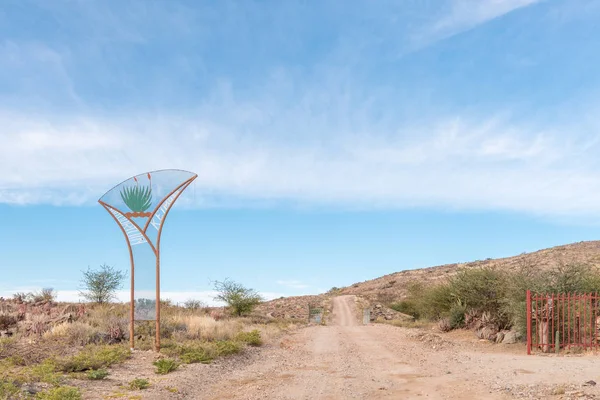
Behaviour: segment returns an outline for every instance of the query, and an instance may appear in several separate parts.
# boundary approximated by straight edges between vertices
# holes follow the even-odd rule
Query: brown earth
[[[589,241],[555,247],[534,252],[506,258],[481,260],[465,263],[457,263],[420,269],[400,271],[374,279],[354,284],[350,286],[330,291],[329,293],[315,296],[299,296],[282,298],[263,303],[257,309],[258,313],[279,318],[288,318],[298,320],[308,320],[309,304],[314,307],[320,305],[328,309],[330,308],[329,297],[336,295],[358,295],[363,301],[362,308],[370,307],[374,311],[377,304],[388,305],[405,297],[410,284],[415,283],[433,284],[448,278],[463,268],[491,267],[506,270],[515,270],[521,268],[533,268],[545,270],[551,268],[559,263],[583,263],[595,268],[600,268],[600,241]],[[380,317],[385,318],[385,315],[393,315],[394,319],[402,319],[406,317],[387,309]]]
[[[493,267],[505,270],[515,270],[519,268],[525,268],[548,269],[560,263],[583,263],[595,268],[600,268],[600,241],[589,241],[555,247],[534,252],[506,258],[481,260],[472,262],[450,264],[421,269],[401,271],[339,289],[336,294],[355,295],[361,296],[372,302],[390,303],[406,296],[408,285],[415,282],[426,283],[436,283],[454,274],[461,268]]]
[[[300,321],[308,321],[309,313],[309,306],[317,308],[317,307],[328,308],[328,301],[329,297],[325,295],[309,295],[305,296],[285,297],[260,304],[255,311],[258,313],[274,318],[294,319]]]
[[[471,334],[460,332],[437,334],[428,329],[410,329],[381,324],[360,325],[356,317],[355,296],[334,297],[330,324],[323,326],[312,326],[298,330],[277,340],[276,345],[250,351],[244,355],[219,362],[214,365],[191,365],[166,376],[155,376],[151,368],[152,354],[137,352],[134,359],[115,369],[108,381],[83,383],[88,386],[84,398],[95,399],[108,398],[109,393],[122,397],[138,395],[145,399],[209,399],[213,400],[292,399],[499,399],[521,398],[542,399],[600,398],[600,388],[584,384],[591,379],[600,383],[600,372],[597,367],[597,357],[583,356],[527,356],[523,345],[493,345],[473,339]],[[149,390],[134,392],[115,390],[116,386],[135,377],[147,377],[153,384]]]

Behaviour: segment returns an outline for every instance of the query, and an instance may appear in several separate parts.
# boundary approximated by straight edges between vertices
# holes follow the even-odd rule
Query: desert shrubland
[[[13,398],[16,393],[22,396],[24,386],[36,388],[38,398],[80,398],[81,392],[76,388],[78,379],[101,380],[109,376],[111,366],[127,361],[131,355],[129,347],[129,305],[120,303],[63,304],[24,294],[9,300],[0,300],[0,399]],[[161,353],[168,358],[160,358],[155,365],[158,374],[172,373],[183,363],[209,363],[220,357],[226,357],[242,352],[247,346],[259,346],[270,341],[286,330],[296,328],[293,324],[257,314],[238,317],[239,310],[206,307],[199,302],[189,301],[182,308],[168,301],[161,301]],[[135,321],[136,350],[148,350],[154,348],[155,326],[153,321]]]
[[[413,316],[418,320],[438,321],[439,329],[445,331],[465,327],[470,328],[474,326],[481,328],[485,325],[494,326],[496,330],[511,329],[524,333],[526,321],[526,290],[541,293],[565,293],[570,292],[587,293],[600,291],[600,277],[595,268],[585,264],[568,264],[557,262],[554,266],[546,270],[541,270],[526,264],[515,269],[505,270],[490,267],[462,269],[452,276],[436,284],[415,283],[408,286],[406,297],[391,304],[391,308]]]

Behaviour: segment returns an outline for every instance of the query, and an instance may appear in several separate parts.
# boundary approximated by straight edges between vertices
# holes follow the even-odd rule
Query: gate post
[[[531,354],[532,338],[532,334],[531,330],[532,326],[532,321],[531,298],[531,291],[527,289],[526,295],[526,299],[527,319],[527,354],[529,355]]]

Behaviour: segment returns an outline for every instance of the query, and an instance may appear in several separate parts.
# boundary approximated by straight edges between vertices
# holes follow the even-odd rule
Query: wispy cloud
[[[489,21],[524,7],[540,2],[542,0],[450,0],[448,9],[443,12],[435,19],[431,23],[423,25],[413,35],[414,46],[422,47],[436,41],[441,40],[474,28]]]
[[[346,8],[327,6],[314,32],[301,23],[316,16],[300,2],[272,9],[264,22],[259,11],[243,2],[225,13],[227,30],[220,25],[223,10],[187,9],[180,3],[164,9],[141,2],[120,12],[98,3],[83,10],[84,20],[70,24],[66,10],[49,7],[70,34],[32,41],[12,39],[0,41],[0,75],[13,89],[0,97],[0,121],[2,141],[0,148],[0,199],[1,203],[76,205],[91,204],[116,182],[149,169],[180,168],[199,173],[194,192],[188,191],[180,204],[192,207],[252,206],[282,202],[306,206],[366,209],[416,207],[506,210],[553,215],[600,214],[598,143],[595,97],[583,106],[560,104],[566,116],[559,120],[553,108],[544,109],[534,97],[526,100],[535,106],[535,113],[522,112],[511,96],[495,98],[493,105],[483,103],[496,75],[485,75],[477,82],[444,80],[446,57],[427,76],[418,72],[428,64],[402,65],[408,76],[404,81],[388,57],[415,32],[424,43],[447,37],[535,3],[531,0],[453,0],[439,10],[415,2],[409,7],[362,8],[359,1]],[[176,28],[158,42],[154,41],[153,18]],[[214,36],[232,47],[215,46],[198,21],[215,27]],[[89,43],[74,34],[87,23],[94,27]],[[122,54],[144,54],[148,51],[156,62],[151,69],[144,57],[129,59]],[[110,27],[123,24],[122,30],[107,31],[95,16],[110,19]],[[456,95],[469,88],[471,97],[454,107]],[[367,13],[375,30],[354,22]],[[273,45],[251,54],[247,50],[265,42]],[[303,46],[308,37],[322,46],[314,49]],[[513,69],[505,77],[507,82],[516,82]],[[470,87],[482,83],[487,90],[476,92]],[[287,33],[272,42],[273,32]],[[211,54],[210,63],[197,54]],[[335,18],[343,11],[348,19]],[[299,14],[306,20],[288,18]]]
[[[231,121],[196,120],[192,117],[118,120],[87,119],[82,121],[57,122],[50,120],[32,122],[28,117],[15,115],[0,117],[5,128],[4,145],[0,150],[0,169],[11,172],[0,175],[0,202],[20,204],[84,204],[93,202],[112,184],[141,171],[167,167],[185,168],[197,172],[196,198],[186,195],[187,206],[226,206],[247,198],[248,202],[275,201],[364,208],[429,206],[449,208],[502,209],[547,214],[600,213],[599,179],[596,173],[597,138],[589,135],[563,136],[569,127],[522,127],[509,121],[455,118],[410,128],[411,134],[391,136],[391,128],[374,122],[371,130],[364,123],[359,133],[351,128],[337,132],[329,130],[334,121],[324,122],[310,114],[290,115],[291,122],[303,116],[314,132],[336,132],[323,142],[318,137],[281,138],[272,130],[260,132],[243,128],[245,117],[237,121],[234,106]],[[288,133],[302,130],[292,124]],[[348,121],[341,121],[341,126],[348,126]]]

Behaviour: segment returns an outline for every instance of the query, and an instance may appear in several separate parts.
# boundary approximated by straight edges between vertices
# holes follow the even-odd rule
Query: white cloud
[[[205,304],[212,306],[221,306],[222,304],[213,299],[218,293],[210,291],[190,291],[186,292],[176,291],[167,291],[161,292],[161,299],[170,299],[173,303],[177,303],[181,304],[190,299],[200,300]],[[64,302],[78,302],[82,301],[78,291],[74,290],[59,290],[57,293],[57,301]],[[13,290],[4,290],[0,291],[0,297],[10,298],[14,293],[21,292],[35,292],[41,289],[40,287],[30,286],[25,287],[17,287]],[[259,292],[265,300],[271,300],[288,295],[284,293],[266,292]],[[128,302],[130,298],[130,291],[117,291],[117,300],[123,302]],[[136,295],[148,298],[155,298],[155,292],[138,292]]]
[[[432,43],[452,36],[471,29],[489,21],[519,9],[541,1],[542,0],[451,0],[449,9],[442,13],[432,22],[417,29],[413,36],[414,44],[418,47],[422,47]]]
[[[0,44],[0,70],[7,76],[15,75],[14,97],[0,97],[0,171],[0,203],[74,205],[93,204],[104,192],[123,179],[145,171],[167,168],[179,168],[197,172],[199,177],[178,204],[189,207],[248,207],[282,202],[311,206],[332,206],[338,208],[386,208],[425,207],[504,210],[553,215],[600,214],[597,125],[593,117],[595,110],[572,110],[567,121],[557,124],[548,110],[536,110],[537,117],[525,122],[512,119],[506,110],[439,111],[436,105],[445,103],[431,95],[413,104],[411,95],[402,97],[400,84],[389,76],[390,88],[372,82],[354,65],[345,65],[342,61],[371,60],[351,45],[331,48],[331,54],[307,61],[312,66],[303,72],[267,59],[267,78],[248,86],[238,85],[240,79],[210,76],[209,89],[182,112],[134,96],[123,101],[137,100],[134,108],[125,106],[117,112],[101,106],[81,104],[71,87],[84,88],[89,74],[72,86],[68,67],[89,66],[102,51],[87,53],[81,49],[97,48],[82,40],[54,49],[47,45],[5,41]],[[353,31],[355,36],[368,35],[362,46],[386,42],[406,25],[419,31],[424,42],[452,35],[531,4],[534,0],[454,0],[440,12],[416,3],[392,9],[348,8],[355,13],[372,12],[374,20],[381,22],[375,34],[367,34],[349,19],[339,32]],[[138,17],[142,1],[126,13],[116,13],[108,6],[84,6],[86,19],[73,22],[80,28],[89,24],[95,26],[94,44],[116,46],[149,43],[144,35],[155,34],[154,20],[179,27],[176,43],[189,43],[195,24],[181,6],[173,16],[159,7],[148,9],[150,19]],[[187,83],[192,78],[168,80],[182,72],[175,67],[156,88],[152,79],[136,88],[143,93],[171,93],[167,88]],[[49,103],[56,97],[63,100],[59,113],[43,106],[28,108],[18,106],[39,98]],[[98,21],[109,20],[109,27],[120,25],[120,16],[128,23],[123,30],[109,29]],[[104,78],[111,76],[111,63],[98,62]],[[69,10],[55,9],[59,21],[71,20]],[[438,93],[425,82],[417,86],[425,92]],[[307,33],[301,29],[296,37],[290,33],[292,43]],[[206,66],[189,62],[189,72]],[[417,116],[401,111],[413,107]],[[72,109],[63,106],[68,102],[80,105]],[[237,9],[244,24],[252,25]],[[246,47],[246,41],[237,41],[235,46]],[[175,17],[188,21],[175,25]],[[86,87],[93,94],[97,87]]]
[[[313,115],[296,112],[283,116],[291,124],[282,139],[269,124],[247,125],[247,116],[238,117],[236,103],[218,108],[217,115],[228,114],[231,118],[198,119],[192,116],[116,119],[106,120],[91,117],[69,121],[36,120],[16,114],[0,116],[0,125],[5,127],[0,155],[0,202],[18,204],[50,203],[59,205],[92,203],[114,184],[143,171],[170,167],[187,169],[200,174],[195,184],[181,201],[187,206],[202,207],[250,205],[276,201],[341,207],[377,208],[428,207],[511,210],[542,214],[572,215],[590,213],[600,216],[600,186],[595,155],[598,149],[597,137],[589,134],[591,125],[578,136],[564,135],[572,128],[531,123],[522,127],[506,118],[494,117],[482,120],[453,117],[418,126],[405,126],[402,135],[394,135],[394,125],[341,116],[334,111],[329,120],[321,120]],[[303,118],[312,128],[311,135],[297,137],[303,126],[294,121]],[[267,114],[279,110],[271,105],[260,112]],[[334,131],[338,122],[347,129]]]

